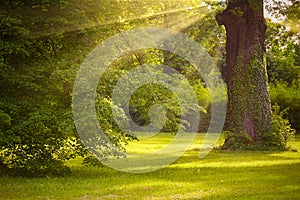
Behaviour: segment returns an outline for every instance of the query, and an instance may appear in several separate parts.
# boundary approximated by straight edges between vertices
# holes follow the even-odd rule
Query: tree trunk
[[[8,175],[9,173],[9,168],[5,165],[4,164],[1,160],[0,158],[0,176]]]
[[[227,120],[229,131],[234,134],[234,140],[240,139],[240,135],[247,136],[248,139],[242,142],[261,144],[263,134],[269,131],[271,119],[271,108],[267,82],[267,78],[266,67],[264,59],[265,47],[264,42],[265,40],[266,24],[263,14],[263,0],[230,0],[227,7],[223,12],[216,15],[216,18],[219,25],[224,25],[226,29],[226,72],[225,77],[228,87],[228,105]],[[233,145],[234,141],[225,140],[224,146],[229,147]]]

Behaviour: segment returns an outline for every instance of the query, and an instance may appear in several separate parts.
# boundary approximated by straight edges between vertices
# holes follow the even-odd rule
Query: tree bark
[[[264,59],[265,47],[265,34],[267,26],[263,14],[263,0],[230,0],[227,7],[222,13],[217,13],[216,18],[219,25],[224,25],[226,29],[226,72],[225,77],[228,88],[228,107],[227,118],[228,128],[230,132],[237,136],[245,133],[249,137],[249,141],[253,143],[261,143],[263,134],[269,131],[271,119],[271,107],[268,89],[266,67]],[[224,145],[232,145],[227,139]]]
[[[5,165],[4,164],[0,159],[0,176],[8,175],[9,173],[9,168]]]

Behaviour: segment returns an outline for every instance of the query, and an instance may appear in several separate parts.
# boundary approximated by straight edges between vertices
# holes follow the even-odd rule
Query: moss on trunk
[[[257,144],[261,143],[263,135],[269,131],[271,119],[271,107],[268,89],[266,67],[264,59],[265,50],[264,46],[266,26],[265,20],[263,16],[262,1],[256,0],[257,5],[253,3],[254,0],[248,1],[229,1],[228,6],[222,13],[217,13],[216,18],[219,25],[225,25],[227,37],[226,44],[226,81],[228,85],[228,107],[227,120],[229,131],[235,135],[236,141],[241,141],[248,144],[252,143]],[[230,148],[234,140],[225,140],[224,147]],[[245,134],[245,137],[241,135]],[[241,137],[245,138],[241,140]]]

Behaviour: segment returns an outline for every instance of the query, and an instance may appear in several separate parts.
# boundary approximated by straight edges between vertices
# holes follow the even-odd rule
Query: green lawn
[[[140,174],[127,173],[116,171],[107,167],[98,168],[94,167],[88,167],[80,165],[80,159],[73,160],[68,163],[72,168],[73,173],[67,177],[59,178],[18,178],[4,177],[0,178],[0,199],[80,199],[84,200],[93,199],[300,199],[300,152],[243,152],[213,151],[205,158],[200,160],[198,157],[199,153],[196,149],[203,135],[199,135],[196,141],[184,155],[174,163],[166,168],[148,173]],[[292,148],[300,150],[300,137],[297,137],[295,141],[291,142]],[[149,141],[144,143],[153,145],[154,148],[163,143],[157,144],[157,141],[163,141],[168,142],[168,139],[164,140],[157,140],[153,139],[152,144]]]

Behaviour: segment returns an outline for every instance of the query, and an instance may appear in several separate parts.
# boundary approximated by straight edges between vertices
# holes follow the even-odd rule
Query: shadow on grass
[[[293,165],[300,173],[300,162],[299,153],[293,153],[299,155],[296,157],[288,157],[271,153],[247,152],[221,153],[213,152],[204,159],[199,159],[196,153],[187,153],[175,162],[167,167],[153,172],[137,174],[117,171],[104,166],[99,168],[82,166],[73,168],[73,174],[67,177],[89,178],[120,177],[142,177],[163,178],[167,178],[170,180],[176,180],[178,176],[180,180],[188,179],[186,180],[190,182],[196,174],[202,176],[206,174],[210,175],[215,173],[217,175],[224,172],[232,173],[230,172],[241,172],[239,171],[252,172],[254,171],[259,173],[266,172],[276,173],[286,175],[284,171],[293,169]],[[168,176],[168,174],[177,174],[176,177]]]
[[[34,199],[38,196],[45,199],[107,199],[111,198],[120,199],[295,199],[299,198],[300,190],[300,153],[286,152],[282,153],[268,152],[270,153],[256,152],[212,152],[204,159],[198,159],[198,152],[190,151],[175,162],[167,167],[153,172],[137,174],[120,172],[107,167],[98,168],[77,165],[72,167],[72,174],[62,178],[41,178],[37,179],[19,178],[0,178],[0,186],[1,190],[0,199],[11,199],[6,197],[13,194],[13,197],[28,197],[28,199]]]
[[[236,199],[295,199],[299,198],[300,190],[300,161],[295,163],[277,164],[265,166],[238,166],[234,167],[222,166],[197,166],[183,167],[179,164],[175,164],[167,168],[144,174],[135,174],[119,172],[105,167],[101,170],[80,172],[80,179],[91,179],[98,180],[107,186],[106,188],[110,194],[119,195],[125,195],[125,199],[133,199],[137,196],[141,199],[153,197],[171,199]],[[268,160],[274,160],[272,157]]]

